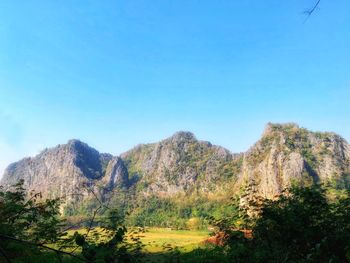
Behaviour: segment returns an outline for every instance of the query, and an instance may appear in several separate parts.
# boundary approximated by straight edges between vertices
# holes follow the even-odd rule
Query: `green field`
[[[146,228],[144,233],[140,234],[140,239],[145,246],[143,251],[150,253],[155,253],[164,252],[173,249],[178,249],[181,251],[190,251],[199,246],[203,243],[203,241],[209,237],[209,231],[172,230],[168,228]]]
[[[177,258],[179,257],[179,252],[189,252],[199,247],[203,246],[203,242],[209,237],[210,232],[206,231],[184,230],[172,230],[168,228],[146,228],[144,233],[139,236],[141,241],[144,246],[143,249],[144,255],[141,262],[177,262]]]
[[[169,228],[156,228],[154,227],[150,228],[146,227],[143,231],[136,235],[131,233],[136,229],[130,228],[126,236],[126,243],[132,243],[131,237],[138,237],[143,246],[142,251],[143,253],[142,262],[169,262],[170,258],[174,257],[177,252],[189,252],[199,247],[203,246],[205,240],[209,237],[210,233],[209,231],[188,230],[173,230]],[[68,235],[73,235],[75,231],[77,231],[82,234],[86,234],[86,229],[72,230],[68,231]],[[94,231],[100,232],[99,228],[96,228],[90,232],[89,236],[92,237]],[[76,252],[80,253],[80,248]]]
[[[144,246],[142,251],[149,253],[157,253],[164,252],[175,249],[186,252],[190,251],[200,246],[209,236],[210,232],[208,231],[186,230],[174,230],[167,228],[146,227],[143,232],[137,235]],[[68,235],[73,235],[75,231],[77,231],[81,234],[85,234],[87,229],[78,229],[80,230],[72,230],[68,231]],[[130,239],[130,232],[126,236],[127,243]],[[93,230],[98,230],[98,227]],[[90,236],[93,234],[90,232]]]

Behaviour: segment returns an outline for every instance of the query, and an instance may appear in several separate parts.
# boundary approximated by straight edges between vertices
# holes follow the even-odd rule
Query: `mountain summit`
[[[331,183],[338,187],[344,188],[349,186],[350,178],[350,148],[348,143],[341,137],[333,133],[325,132],[312,132],[293,123],[283,124],[275,124],[269,123],[266,127],[261,139],[245,153],[244,164],[242,171],[242,177],[248,180],[253,180],[259,183],[259,191],[265,196],[271,197],[276,194],[280,193],[284,188],[289,186],[293,183],[306,184],[321,182]]]
[[[66,202],[77,201],[83,200],[89,194],[81,190],[87,187],[103,185],[106,190],[113,188],[119,185],[127,185],[128,174],[122,160],[109,154],[102,154],[85,143],[75,139],[67,142],[67,144],[59,145],[53,148],[43,150],[40,154],[31,158],[25,158],[8,166],[1,181],[1,185],[7,187],[16,183],[22,178],[24,181],[24,185],[29,191],[33,190],[41,192],[44,197],[51,198],[63,197]]]

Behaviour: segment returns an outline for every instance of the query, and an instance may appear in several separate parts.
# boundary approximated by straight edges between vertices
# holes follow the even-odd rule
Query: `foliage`
[[[102,204],[96,209],[88,221],[88,226],[84,234],[77,231],[72,235],[67,234],[68,228],[64,229],[64,222],[61,218],[59,212],[59,207],[60,203],[58,199],[52,200],[42,200],[40,193],[32,194],[28,197],[23,186],[22,180],[11,189],[6,191],[1,188],[0,195],[0,255],[8,262],[75,262],[79,261],[88,262],[133,262],[140,256],[140,252],[143,245],[137,236],[141,229],[132,231],[129,235],[130,241],[126,243],[124,237],[127,231],[123,223],[123,218],[118,210],[112,209]],[[98,228],[93,227],[94,223],[98,223]],[[102,214],[98,214],[100,210],[104,210]]]
[[[87,262],[131,262],[131,255],[128,253],[126,245],[123,243],[125,234],[127,230],[122,224],[122,220],[116,210],[109,210],[105,220],[101,221],[100,220],[101,226],[97,228],[87,228],[86,233],[80,233],[76,230],[73,235],[63,240],[61,240],[60,245],[67,248],[69,247],[75,250],[79,249],[83,258]]]
[[[63,224],[58,215],[59,211],[59,199],[49,200],[42,200],[40,193],[31,193],[29,199],[27,199],[22,180],[13,187],[12,191],[4,191],[0,187],[0,248],[5,257],[16,258],[25,258],[29,255],[33,255],[40,252],[38,247],[27,245],[30,243],[41,245],[56,242],[64,235],[59,231]],[[16,239],[26,241],[27,243],[15,241]],[[11,237],[12,239],[6,238]]]
[[[339,200],[335,202],[330,202],[326,197],[325,191],[321,186],[305,187],[295,187],[285,192],[275,200],[264,200],[256,201],[249,203],[255,205],[256,216],[249,216],[246,214],[245,218],[236,214],[232,216],[235,221],[248,218],[253,219],[245,227],[248,225],[252,233],[252,237],[247,237],[242,233],[244,229],[235,223],[220,229],[227,233],[227,257],[235,262],[350,262],[349,254],[350,252],[350,196],[349,192]]]
[[[178,196],[170,197],[172,198],[155,196],[139,196],[130,203],[128,205],[125,221],[126,224],[132,226],[169,227],[175,229],[189,229],[188,221],[192,218],[196,218],[196,229],[202,230],[206,230],[209,224],[208,219],[212,217],[217,218],[217,219],[228,215],[232,212],[233,207],[230,205],[229,200],[210,200],[206,197],[196,198],[195,195]],[[123,211],[123,208],[118,209]]]
[[[0,190],[0,257],[10,262],[136,262],[143,258],[161,260],[168,262],[269,262],[273,263],[282,262],[296,263],[311,262],[350,262],[350,191],[344,190],[338,198],[329,199],[327,195],[327,187],[316,185],[309,187],[293,187],[274,199],[270,200],[258,196],[254,184],[248,185],[243,194],[238,198],[234,198],[220,210],[218,205],[204,207],[208,200],[189,199],[187,204],[181,207],[175,200],[152,197],[135,200],[136,206],[131,208],[138,214],[129,215],[127,210],[131,204],[124,204],[124,210],[111,208],[99,200],[99,204],[87,222],[87,226],[84,231],[74,231],[67,232],[59,215],[59,200],[42,200],[39,194],[26,195],[21,181],[10,191]],[[224,246],[206,245],[189,252],[179,250],[174,243],[181,241],[193,246],[192,239],[197,241],[207,234],[203,232],[201,236],[185,237],[181,231],[166,230],[166,236],[161,238],[159,231],[147,235],[144,228],[133,228],[127,233],[125,218],[138,220],[141,225],[152,216],[152,219],[159,223],[182,216],[184,228],[195,229],[204,228],[203,220],[210,217],[224,241]],[[145,255],[144,242],[152,236],[158,238],[162,249],[160,254]],[[99,227],[92,227],[95,223]]]

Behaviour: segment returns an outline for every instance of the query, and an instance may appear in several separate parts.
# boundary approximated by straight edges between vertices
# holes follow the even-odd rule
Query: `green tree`
[[[331,202],[327,199],[324,188],[318,186],[310,187],[295,187],[285,192],[278,198],[274,200],[268,200],[266,199],[261,202],[257,202],[255,211],[259,211],[259,215],[254,219],[254,223],[250,224],[252,233],[252,237],[248,238],[241,234],[241,228],[233,232],[231,227],[227,232],[230,236],[228,240],[229,253],[231,258],[238,262],[350,262],[349,254],[350,250],[350,197],[349,192],[339,200],[335,202]]]
[[[52,200],[48,199],[43,200],[40,193],[32,193],[28,196],[23,186],[23,181],[21,181],[9,190],[0,189],[0,263],[2,258],[9,262],[80,262],[130,262],[135,260],[140,254],[142,245],[137,235],[138,231],[132,231],[131,236],[131,242],[126,242],[124,238],[127,230],[123,224],[123,218],[118,210],[112,209],[108,207],[99,200],[96,201],[101,205],[95,209],[84,234],[76,232],[72,235],[67,235],[67,227],[59,214],[60,200],[56,199]],[[98,228],[93,227],[97,224]],[[97,221],[97,215],[100,215]]]
[[[215,236],[224,238],[225,246],[208,246],[204,249],[198,249],[181,256],[181,262],[221,262],[254,263],[278,263],[282,262],[289,263],[341,263],[350,262],[350,190],[336,200],[327,198],[326,190],[318,184],[310,187],[294,187],[287,190],[277,198],[273,200],[263,199],[253,195],[254,190],[250,185],[246,189],[247,193],[243,194],[244,202],[234,199],[232,205],[236,207],[235,212],[214,222],[221,233]]]
[[[0,187],[0,252],[8,261],[12,258],[28,258],[28,255],[33,255],[40,253],[40,249],[45,248],[45,244],[57,242],[64,234],[60,232],[63,222],[59,217],[59,199],[49,200],[43,200],[40,193],[31,193],[28,199],[22,181],[17,184],[9,191],[5,191]]]

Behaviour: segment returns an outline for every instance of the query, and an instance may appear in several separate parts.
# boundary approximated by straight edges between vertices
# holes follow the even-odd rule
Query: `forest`
[[[203,242],[187,251],[169,245],[156,252],[147,251],[141,237],[148,231],[146,226],[126,226],[125,221],[126,212],[122,213],[117,209],[102,203],[85,222],[73,223],[68,221],[59,214],[60,199],[42,199],[40,193],[30,193],[29,198],[21,181],[8,190],[0,190],[0,246],[1,262],[277,262],[350,262],[350,190],[343,190],[337,193],[337,198],[330,196],[327,186],[315,185],[307,187],[292,187],[273,199],[264,199],[255,193],[253,184],[246,187],[241,196],[232,197],[229,212],[219,218],[207,216],[206,220],[211,231],[209,239],[215,242]],[[204,227],[193,221],[192,225],[187,222],[182,227],[194,231]]]

